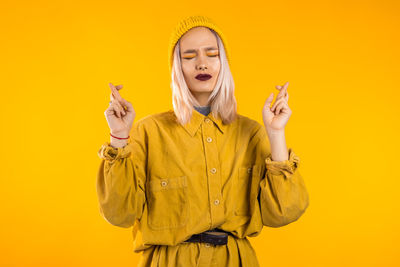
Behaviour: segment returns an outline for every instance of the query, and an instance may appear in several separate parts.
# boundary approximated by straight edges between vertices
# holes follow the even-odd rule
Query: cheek
[[[190,76],[190,69],[191,69],[189,65],[188,67],[188,64],[182,63],[182,71],[185,76]]]
[[[212,71],[217,74],[219,73],[220,69],[220,63],[219,61],[214,63],[213,63],[212,67]]]

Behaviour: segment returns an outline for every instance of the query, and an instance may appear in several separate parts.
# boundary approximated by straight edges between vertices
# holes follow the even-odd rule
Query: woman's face
[[[216,84],[220,69],[220,61],[217,40],[216,36],[206,27],[194,27],[188,31],[181,37],[180,44],[180,49],[183,75],[187,84],[192,93],[202,105],[207,105],[206,101],[213,90]],[[211,78],[207,80],[202,80],[195,77],[200,74],[206,74],[211,75]]]

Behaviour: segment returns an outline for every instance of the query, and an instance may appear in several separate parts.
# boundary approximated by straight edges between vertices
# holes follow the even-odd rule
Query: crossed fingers
[[[122,98],[123,97],[119,94],[118,90],[122,88],[122,85],[119,85],[115,86],[111,83],[109,83],[109,84],[111,91],[110,96],[111,102],[110,100],[110,105],[115,105],[121,112],[124,116],[126,114],[125,110],[128,109],[124,106],[126,105],[126,100]]]
[[[277,113],[278,110],[276,110],[277,106],[287,105],[288,99],[289,99],[289,95],[287,91],[287,89],[289,82],[286,82],[283,86],[283,87],[278,85],[278,86],[275,87],[280,90],[274,103],[272,107],[271,106],[271,111]]]

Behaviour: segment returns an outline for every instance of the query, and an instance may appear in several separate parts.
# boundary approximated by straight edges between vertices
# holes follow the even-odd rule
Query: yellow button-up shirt
[[[133,124],[128,143],[124,148],[114,148],[106,141],[98,152],[101,162],[97,177],[97,190],[100,213],[112,225],[123,227],[133,227],[134,251],[139,252],[154,245],[176,245],[187,239],[192,235],[216,228],[231,232],[236,238],[259,235],[263,226],[280,227],[295,221],[302,215],[308,206],[309,199],[305,184],[299,170],[299,157],[289,148],[289,159],[284,161],[272,161],[269,140],[264,126],[254,120],[239,114],[236,120],[227,126],[210,113],[206,116],[193,109],[192,119],[187,125],[179,125],[173,110],[146,116]]]

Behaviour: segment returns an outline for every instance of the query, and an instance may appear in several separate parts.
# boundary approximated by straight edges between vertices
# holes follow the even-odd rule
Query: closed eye
[[[218,53],[213,55],[207,55],[210,57],[217,57],[219,54]],[[189,60],[194,58],[195,56],[191,57],[184,57],[184,59],[188,59]]]

